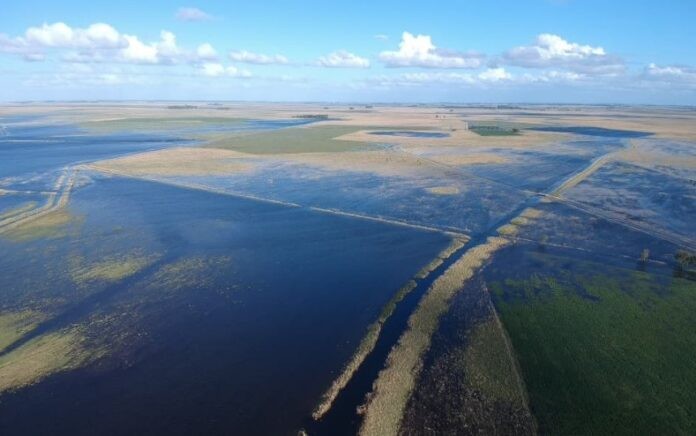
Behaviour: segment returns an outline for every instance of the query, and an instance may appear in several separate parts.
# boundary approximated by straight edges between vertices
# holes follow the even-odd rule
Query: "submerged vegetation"
[[[87,285],[94,281],[99,280],[112,282],[124,279],[136,273],[150,264],[155,260],[155,256],[146,256],[136,253],[130,255],[116,256],[92,263],[88,263],[82,258],[71,258],[71,275],[76,284]]]
[[[80,327],[73,327],[68,329],[54,332],[35,338],[18,348],[8,353],[0,355],[0,396],[5,392],[19,388],[36,382],[56,372],[65,371],[76,368],[104,354],[98,350],[89,350],[85,347],[83,334]]]

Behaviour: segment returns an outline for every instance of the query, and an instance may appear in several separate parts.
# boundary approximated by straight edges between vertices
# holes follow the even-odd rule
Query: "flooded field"
[[[99,179],[73,196],[66,221],[58,224],[52,234],[9,235],[0,241],[2,269],[17,273],[3,276],[3,313],[40,313],[36,327],[20,335],[3,349],[1,359],[21,358],[22,349],[51,334],[79,330],[81,353],[89,355],[84,364],[65,372],[63,365],[36,375],[42,382],[33,386],[9,385],[4,388],[0,427],[15,432],[55,429],[71,433],[91,433],[96,430],[186,432],[194,429],[215,432],[232,427],[249,434],[285,433],[298,428],[317,397],[351,354],[368,324],[374,320],[391,296],[448,243],[448,238],[441,234],[303,211],[297,209],[144,182],[115,179]],[[146,410],[151,419],[137,424],[125,418]],[[60,425],[50,417],[61,415]]]
[[[605,113],[596,108],[558,111],[394,106],[358,111],[342,106],[264,104],[172,107],[153,104],[17,106],[0,111],[0,422],[2,434],[258,434],[319,435],[522,434],[691,433],[696,431],[693,364],[696,292],[694,144],[690,139],[691,117],[660,109],[648,120],[644,108]]]

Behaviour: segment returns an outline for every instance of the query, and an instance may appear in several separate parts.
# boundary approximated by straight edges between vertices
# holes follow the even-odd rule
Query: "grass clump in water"
[[[32,340],[20,347],[0,357],[0,396],[4,393],[35,383],[52,374],[77,368],[98,357],[104,353],[98,350],[88,350],[84,345],[84,335],[79,327],[71,328],[43,335]]]
[[[155,256],[145,256],[136,253],[131,255],[117,256],[105,259],[101,261],[85,265],[83,258],[76,258],[72,260],[73,267],[71,273],[73,280],[78,284],[86,284],[96,281],[104,281],[113,282],[121,280],[134,274],[141,270],[150,264],[155,260]]]
[[[0,352],[10,344],[14,342],[26,333],[38,325],[45,317],[39,312],[31,310],[22,310],[20,311],[8,312],[0,313]]]

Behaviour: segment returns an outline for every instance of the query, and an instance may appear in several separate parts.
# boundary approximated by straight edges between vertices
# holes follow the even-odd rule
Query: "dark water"
[[[412,131],[411,131],[373,131],[369,133],[374,135],[389,136],[412,137],[417,138],[443,138],[451,136],[447,133],[439,132]]]
[[[55,299],[53,331],[75,324],[85,327],[90,344],[111,350],[107,357],[85,368],[51,376],[38,384],[1,397],[0,428],[3,434],[291,434],[299,428],[321,394],[353,352],[367,325],[372,322],[393,293],[448,243],[447,237],[433,233],[155,184],[121,179],[101,179],[75,193],[68,211],[79,219],[64,236],[30,241],[0,240],[0,265],[5,273],[0,280],[7,304],[17,308],[41,300],[47,311]],[[94,261],[133,251],[159,256],[150,267],[118,283],[94,285],[88,295],[70,279],[71,259],[77,256]],[[43,277],[51,277],[50,286],[26,288]],[[185,265],[170,279],[164,274],[173,265]]]
[[[626,163],[613,162],[605,165],[583,182],[569,191],[566,195],[572,199],[602,210],[633,223],[667,231],[675,233],[687,240],[696,243],[696,227],[693,222],[696,215],[696,185],[687,180]]]
[[[50,171],[68,165],[96,160],[133,152],[162,148],[184,142],[177,138],[137,134],[124,134],[98,135],[86,134],[75,126],[67,125],[17,125],[7,124],[5,130],[6,134],[0,137],[0,178],[23,176]]]
[[[16,178],[26,179],[40,174],[54,171],[65,166],[88,162],[138,152],[153,150],[190,143],[186,138],[195,134],[215,132],[236,132],[269,130],[305,124],[313,120],[253,120],[231,123],[203,123],[201,127],[189,128],[178,128],[174,126],[160,132],[99,134],[70,124],[59,124],[41,123],[41,117],[10,117],[0,120],[0,181],[5,178],[12,178],[10,183],[17,183]],[[155,120],[152,127],[157,127]]]
[[[311,206],[326,208],[336,208],[344,211],[406,221],[413,223],[468,232],[479,232],[524,201],[531,195],[504,185],[456,171],[432,177],[413,177],[405,178],[358,172],[339,172],[303,166],[281,164],[244,177],[208,178],[194,181],[210,184],[236,192],[241,192]],[[432,195],[426,192],[425,187],[455,186],[460,192],[455,195]]]
[[[579,126],[575,127],[553,126],[549,126],[545,127],[536,127],[529,130],[534,130],[550,132],[570,133],[591,136],[595,136],[619,138],[638,138],[653,135],[649,132],[633,131],[625,130],[611,129],[596,127],[591,127]]]

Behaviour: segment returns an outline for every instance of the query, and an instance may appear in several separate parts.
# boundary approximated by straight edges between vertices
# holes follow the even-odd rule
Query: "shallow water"
[[[593,127],[579,126],[575,127],[555,126],[549,126],[545,127],[539,127],[531,128],[531,130],[550,132],[571,133],[589,136],[594,136],[614,138],[639,138],[652,135],[652,133],[648,132],[635,131],[603,128],[599,127]]]
[[[11,433],[61,432],[75,434],[151,432],[190,433],[291,434],[299,428],[321,394],[352,353],[368,324],[373,321],[393,293],[450,242],[441,234],[240,199],[210,193],[124,179],[98,178],[93,184],[75,192],[68,211],[83,220],[71,224],[71,230],[55,238],[26,241],[0,240],[2,270],[14,272],[2,277],[6,301],[17,309],[38,300],[54,317],[53,330],[76,324],[86,326],[90,343],[110,350],[108,357],[83,369],[55,375],[37,384],[2,396],[0,427]],[[157,262],[119,283],[93,283],[88,293],[70,280],[71,257],[95,262],[124,252],[158,256]],[[48,277],[50,271],[51,288],[25,288],[33,276]],[[161,274],[177,272],[171,280]],[[172,270],[172,264],[186,267]]]

